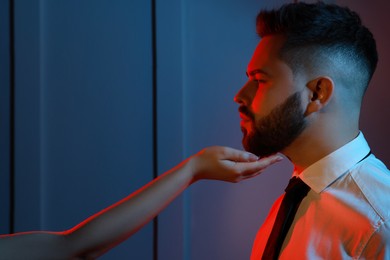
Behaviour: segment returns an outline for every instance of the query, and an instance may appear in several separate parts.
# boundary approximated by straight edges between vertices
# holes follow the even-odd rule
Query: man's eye
[[[262,79],[255,79],[255,81],[259,84],[267,83],[266,82],[266,80]]]

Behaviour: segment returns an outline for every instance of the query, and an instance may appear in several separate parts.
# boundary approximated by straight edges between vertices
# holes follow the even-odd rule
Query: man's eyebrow
[[[262,69],[256,69],[249,72],[246,72],[247,77],[252,76],[252,77],[255,76],[255,75],[260,73],[261,74],[265,74],[263,75],[269,76],[270,74],[264,70]]]

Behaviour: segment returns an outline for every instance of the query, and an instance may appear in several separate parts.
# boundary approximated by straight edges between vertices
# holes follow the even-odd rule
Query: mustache
[[[254,116],[250,110],[249,112],[249,110],[246,106],[242,105],[238,108],[238,111],[251,119],[254,120]]]

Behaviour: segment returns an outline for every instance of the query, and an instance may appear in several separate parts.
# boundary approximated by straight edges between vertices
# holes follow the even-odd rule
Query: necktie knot
[[[301,196],[305,197],[310,189],[311,188],[298,177],[294,177],[292,178],[291,178],[286,188],[285,189],[286,194],[289,193],[295,194],[295,196],[301,197]]]

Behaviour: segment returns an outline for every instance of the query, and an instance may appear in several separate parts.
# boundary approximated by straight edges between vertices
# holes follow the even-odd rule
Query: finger
[[[223,156],[224,157],[220,159],[235,161],[236,162],[253,162],[259,160],[259,158],[255,155],[251,153],[244,151],[228,147],[221,147]]]
[[[245,176],[254,174],[254,173],[263,171],[265,169],[271,165],[282,160],[284,158],[279,155],[274,155],[267,157],[259,160],[255,162],[248,162],[246,163],[242,162],[236,163],[235,167],[236,169],[240,174]]]
[[[259,175],[264,171],[262,170],[260,171],[246,175],[240,175],[240,177],[239,177],[237,182],[243,181],[249,179],[253,178]]]
[[[248,175],[242,175],[242,179],[244,180],[249,179],[255,177],[259,175],[264,171],[262,170]]]
[[[277,162],[283,160],[283,159],[282,155],[278,154],[274,154],[267,157],[264,157],[258,160],[260,162],[264,162],[264,164],[272,163]]]

